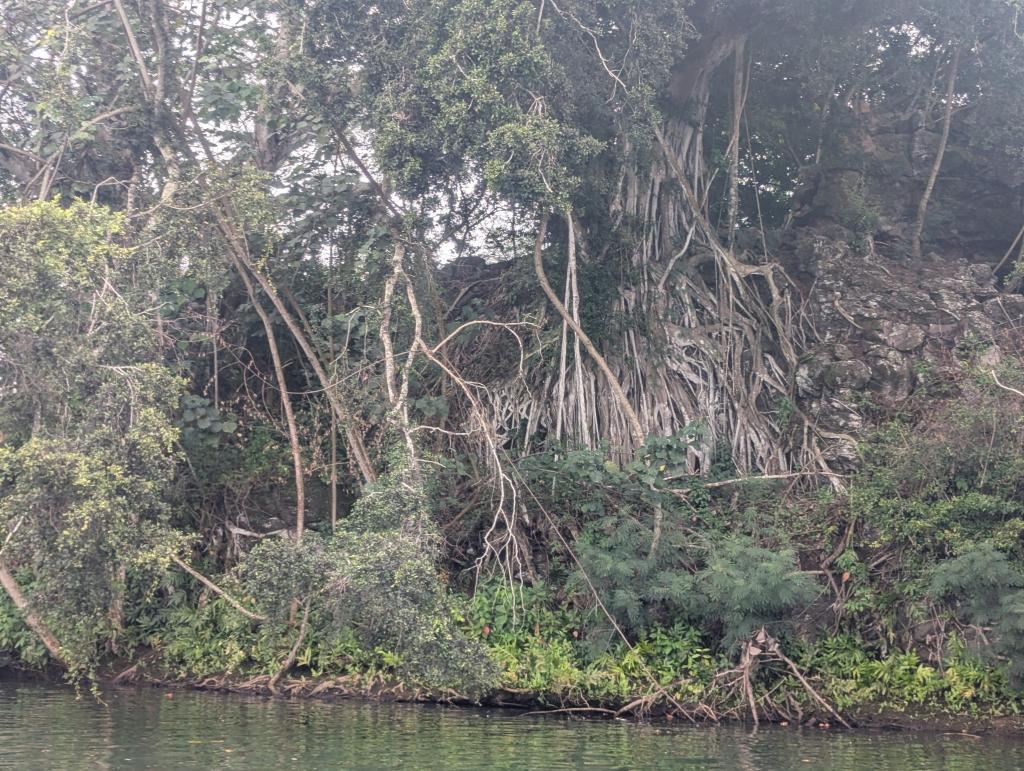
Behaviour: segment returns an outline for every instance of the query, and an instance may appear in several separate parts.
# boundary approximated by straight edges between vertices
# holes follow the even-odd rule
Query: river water
[[[0,769],[244,769],[248,771],[298,769],[710,769],[837,769],[876,770],[943,769],[973,771],[1024,769],[1024,743],[1012,737],[980,739],[930,733],[905,733],[777,728],[657,726],[621,721],[569,719],[524,715],[508,711],[463,709],[353,701],[333,703],[260,699],[161,689],[113,689],[102,692],[102,704],[86,693],[79,698],[68,688],[33,682],[0,680]]]

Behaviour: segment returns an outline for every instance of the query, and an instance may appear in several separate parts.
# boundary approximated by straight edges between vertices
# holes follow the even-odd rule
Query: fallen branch
[[[129,682],[134,681],[138,673],[139,664],[137,663],[119,673],[112,681],[113,684],[119,684],[127,679]]]
[[[607,714],[618,717],[619,712],[610,709],[591,707],[575,707],[571,708],[563,708],[548,710],[535,710],[522,713],[521,716],[525,716],[542,714],[547,715],[561,713],[594,713]]]
[[[615,716],[618,717],[628,713],[632,713],[638,709],[642,712],[644,710],[660,696],[659,692],[642,696],[632,701],[615,711]]]
[[[794,472],[775,474],[739,477],[704,483],[700,485],[705,488],[717,488],[744,483],[788,479],[812,476],[823,476],[839,478],[846,478],[842,474],[820,470],[814,471]],[[676,475],[665,477],[669,481],[683,478],[689,475]]]
[[[250,690],[258,685],[262,687],[264,680],[269,680],[269,675],[259,675],[237,685],[235,689],[242,690]]]
[[[774,656],[786,664],[789,669],[801,684],[809,696],[838,720],[846,729],[851,727],[849,723],[812,687],[794,662],[783,653],[777,641],[766,632],[763,626],[757,637],[758,643],[766,643],[766,649]]]

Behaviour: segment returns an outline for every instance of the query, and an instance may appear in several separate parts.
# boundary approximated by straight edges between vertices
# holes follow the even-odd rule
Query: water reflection
[[[124,689],[103,692],[105,705],[61,687],[0,680],[0,769],[69,769],[339,769],[615,769],[939,769],[981,771],[1024,768],[1024,747],[1012,738],[973,739],[954,736],[761,728],[755,733],[738,726],[644,726],[629,722],[529,717],[503,711],[469,710],[362,702],[327,703],[252,699],[203,693]]]

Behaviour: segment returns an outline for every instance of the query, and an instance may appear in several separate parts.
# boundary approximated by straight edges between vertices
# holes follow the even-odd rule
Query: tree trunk
[[[236,224],[240,221],[230,200],[217,197],[211,206],[218,228],[226,239],[232,260],[241,273],[248,271],[268,297],[313,368],[339,421],[345,424],[345,433],[351,456],[356,462],[365,483],[370,484],[377,479],[361,436],[352,424],[351,416],[343,400],[331,383],[312,344],[281,300],[273,284],[259,272],[250,259],[244,235]],[[177,129],[173,133],[176,141],[172,143],[163,131],[155,132],[154,139],[161,156],[170,168],[169,179],[161,195],[161,200],[166,202],[174,195],[180,175],[180,156],[195,161],[193,150],[181,139],[188,134],[186,127],[190,122],[207,159],[216,168],[218,163],[201,123],[190,108],[184,113],[167,109],[161,98],[166,89],[156,92],[144,58],[121,0],[112,0],[117,11],[141,80],[143,92],[149,105]],[[201,176],[195,181],[206,188],[205,177]],[[170,77],[173,68],[165,68],[166,77]],[[158,30],[158,34],[166,35],[166,30]],[[179,83],[178,91],[184,93]]]
[[[251,262],[229,215],[224,212],[217,212],[218,225],[228,241],[235,261],[241,264],[256,280],[273,305],[308,360],[324,390],[325,395],[340,421],[344,423],[347,443],[366,484],[376,482],[376,474],[362,440],[352,424],[351,414],[327,374],[313,346],[281,299],[274,287]]]
[[[330,519],[332,535],[336,532],[338,508],[337,437],[337,416],[333,408],[330,412]],[[334,247],[333,242],[329,248],[329,273],[326,298],[327,314],[330,321],[329,348],[332,374],[335,370],[335,362],[336,350],[334,326],[334,310],[332,281],[334,277]]]
[[[916,260],[921,257],[922,247],[921,242],[929,203],[941,168],[949,137],[953,107],[953,100],[961,53],[959,45],[954,50],[947,76],[946,91],[946,100],[940,141],[933,164],[925,189],[919,202],[911,246],[911,254]]]
[[[249,298],[261,321],[265,331],[287,425],[293,463],[296,493],[295,541],[301,540],[304,532],[305,495],[304,476],[301,453],[301,446],[290,395],[287,386],[283,366],[272,323],[244,266],[236,259],[235,266],[245,286]]]
[[[9,571],[6,565],[0,560],[0,583],[10,598],[15,607],[22,615],[27,625],[43,643],[52,658],[59,664],[67,670],[68,664],[61,651],[61,645],[40,617],[31,610],[28,600],[23,594],[14,577]]]

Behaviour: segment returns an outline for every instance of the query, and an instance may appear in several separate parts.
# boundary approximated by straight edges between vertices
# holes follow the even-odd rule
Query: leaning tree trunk
[[[295,540],[299,541],[303,538],[305,523],[305,479],[302,458],[302,451],[296,420],[272,321],[265,309],[245,266],[238,260],[234,260],[235,268],[243,282],[249,299],[262,323],[266,336],[286,422],[293,465],[294,480],[296,493]]]
[[[68,664],[62,652],[60,643],[52,633],[44,622],[31,608],[30,604],[12,574],[4,563],[0,560],[0,583],[32,632],[38,637],[54,660],[67,670]]]

